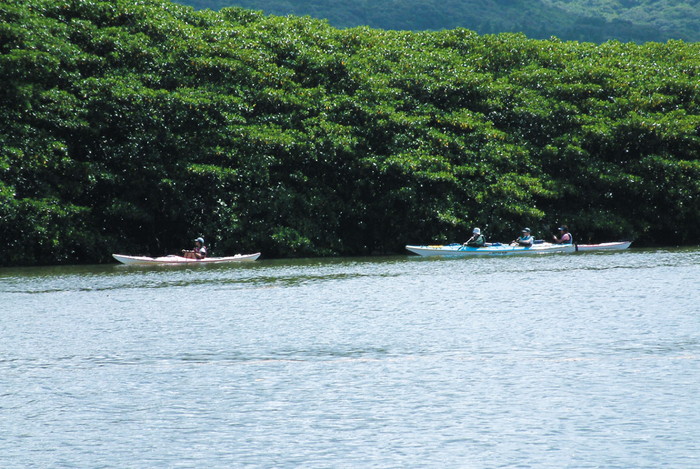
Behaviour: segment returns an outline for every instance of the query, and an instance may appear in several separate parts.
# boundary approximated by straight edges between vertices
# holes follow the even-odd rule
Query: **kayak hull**
[[[596,244],[558,244],[546,243],[536,244],[530,247],[503,245],[499,244],[480,248],[466,247],[459,244],[418,246],[414,245],[407,245],[406,249],[411,252],[423,256],[463,257],[500,255],[533,255],[551,253],[566,253],[600,251],[614,251],[627,249],[631,244],[630,240],[620,242],[612,242]]]
[[[566,253],[575,252],[575,246],[571,244],[556,244],[544,243],[534,245],[530,247],[503,245],[481,247],[477,248],[473,247],[466,247],[458,244],[446,245],[435,245],[421,246],[407,245],[406,249],[412,253],[424,256],[461,257],[486,256],[523,255],[538,255],[552,253]]]
[[[576,244],[577,251],[581,252],[596,251],[600,251],[623,250],[629,248],[632,242],[630,241],[623,241],[619,242],[611,242],[596,244]]]
[[[254,261],[259,257],[261,253],[243,255],[239,254],[234,256],[224,257],[215,257],[200,259],[191,259],[173,255],[153,258],[144,256],[132,256],[117,254],[111,256],[122,264],[131,265],[179,265],[218,264],[245,262]]]

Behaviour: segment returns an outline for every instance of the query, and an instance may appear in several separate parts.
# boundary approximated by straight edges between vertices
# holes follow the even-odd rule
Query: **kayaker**
[[[485,247],[485,239],[481,232],[480,228],[476,227],[478,228],[474,228],[472,237],[463,244],[464,246],[471,247]]]
[[[522,231],[520,236],[514,240],[511,244],[516,244],[520,246],[529,247],[533,245],[534,238],[531,235],[531,230],[528,228],[524,228]]]
[[[560,236],[558,237],[554,234],[553,239],[554,243],[561,244],[573,244],[573,238],[566,225],[562,225],[558,230]]]
[[[202,259],[206,258],[207,254],[207,249],[204,243],[204,239],[201,237],[199,237],[194,240],[195,246],[192,250],[182,250],[184,258],[191,258]]]

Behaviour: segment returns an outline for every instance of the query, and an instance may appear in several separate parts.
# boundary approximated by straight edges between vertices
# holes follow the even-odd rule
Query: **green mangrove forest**
[[[215,255],[262,251],[265,257],[352,255],[403,252],[403,245],[464,241],[476,225],[493,241],[509,241],[526,225],[540,238],[549,238],[559,224],[567,224],[579,241],[633,240],[639,245],[697,244],[700,227],[700,44],[678,41],[638,44],[612,41],[600,44],[529,39],[521,34],[480,35],[465,29],[425,32],[388,31],[366,28],[339,29],[308,17],[277,17],[239,8],[202,11],[161,0],[0,0],[0,258],[0,266],[107,262],[112,252],[158,255],[176,252],[202,234]]]

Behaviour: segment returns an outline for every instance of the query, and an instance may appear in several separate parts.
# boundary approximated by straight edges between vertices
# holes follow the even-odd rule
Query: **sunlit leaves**
[[[460,241],[476,225],[484,227],[492,240],[508,239],[525,224],[543,232],[565,222],[585,240],[633,237],[643,242],[692,242],[700,215],[698,191],[700,142],[700,47],[680,42],[640,45],[611,42],[601,45],[531,40],[522,35],[481,36],[467,30],[416,33],[358,28],[337,31],[321,21],[297,17],[281,18],[236,8],[219,12],[194,10],[163,1],[0,0],[0,70],[5,81],[0,89],[0,229],[18,229],[39,248],[8,259],[8,263],[24,263],[107,260],[112,248],[155,254],[174,252],[195,233],[206,235],[218,254],[259,250],[271,256],[350,254],[400,251],[405,243]],[[688,226],[669,238],[658,226]]]

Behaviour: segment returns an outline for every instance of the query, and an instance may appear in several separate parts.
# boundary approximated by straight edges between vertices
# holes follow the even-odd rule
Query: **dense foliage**
[[[2,265],[106,261],[112,252],[158,255],[177,251],[201,233],[219,255],[261,250],[266,256],[320,255],[401,252],[404,244],[464,240],[476,224],[493,240],[510,240],[524,224],[544,238],[560,223],[568,223],[578,239],[603,240],[633,237],[640,243],[696,243],[700,225],[700,45],[675,42],[638,45],[612,42],[601,45],[531,40],[521,35],[480,36],[464,29],[427,33],[391,32],[365,28],[338,30],[311,18],[271,17],[238,8],[204,12],[163,1],[0,0],[0,222]]]
[[[689,41],[700,41],[700,2],[696,0],[446,0],[336,0],[332,2],[313,0],[176,0],[180,3],[202,9],[217,9],[234,6],[263,11],[267,14],[309,16],[328,20],[332,26],[343,28],[361,26],[395,30],[433,30],[467,28],[482,34],[492,34],[506,32],[520,32],[532,38],[548,39],[552,36],[565,40],[574,40],[590,42],[604,42],[612,39],[627,42],[664,42],[670,39]]]

